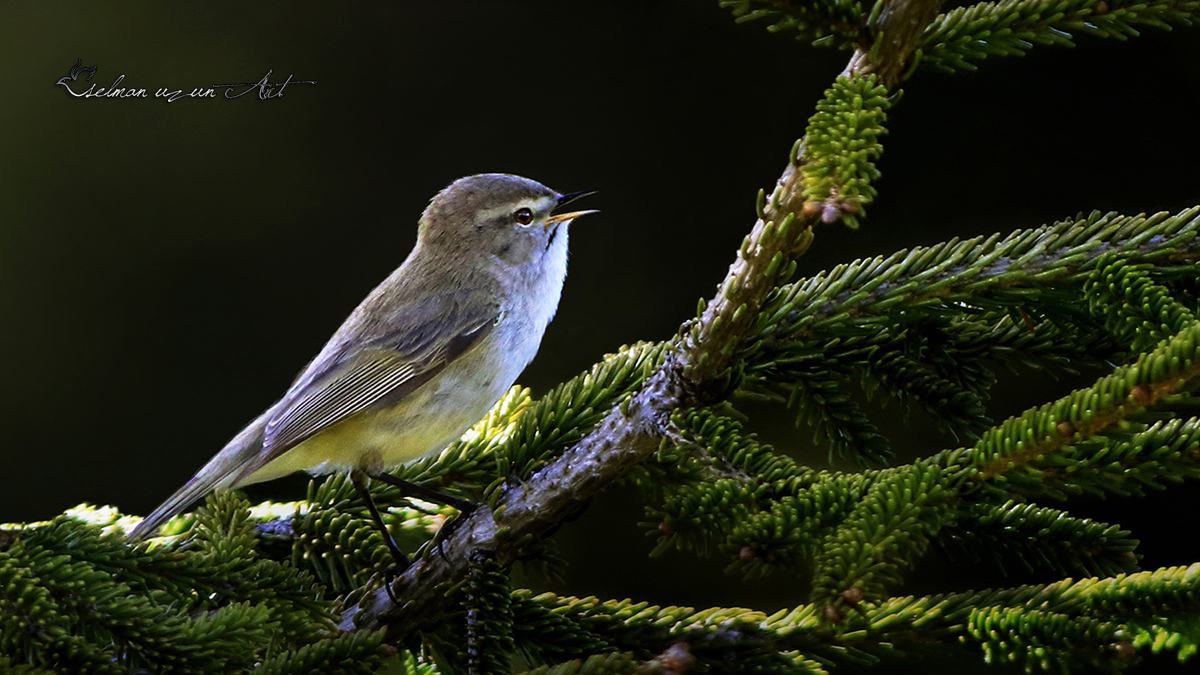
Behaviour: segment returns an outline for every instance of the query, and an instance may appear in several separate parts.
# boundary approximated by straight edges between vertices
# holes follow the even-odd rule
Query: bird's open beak
[[[546,227],[558,223],[566,221],[571,221],[585,215],[599,213],[599,210],[591,209],[593,210],[585,210],[553,215],[547,218],[545,222]]]
[[[582,216],[600,212],[593,209],[553,215],[547,218],[545,222],[545,227],[562,222],[569,222]],[[596,193],[596,191],[581,191],[562,195],[558,200],[556,208],[560,208],[565,205],[583,197],[591,195]]]

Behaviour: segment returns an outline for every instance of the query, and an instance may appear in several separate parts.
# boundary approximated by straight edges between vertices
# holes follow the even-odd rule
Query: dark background
[[[604,210],[573,227],[571,270],[558,315],[522,382],[540,394],[628,341],[667,339],[717,285],[753,218],[756,191],[771,187],[820,96],[848,57],[763,31],[763,23],[738,24],[713,2],[665,2],[407,3],[400,7],[289,3],[245,7],[239,3],[5,4],[0,9],[0,125],[0,321],[5,366],[0,394],[0,522],[45,519],[84,501],[144,514],[179,486],[243,424],[272,402],[360,299],[405,257],[414,240],[416,219],[432,194],[458,176],[485,171],[517,172],[565,191],[599,189],[586,206]],[[823,227],[800,273],[903,247],[1041,224],[1088,210],[1175,211],[1200,202],[1194,167],[1200,146],[1200,55],[1195,32],[1151,30],[1127,43],[1086,39],[1077,48],[1037,48],[1030,57],[987,59],[978,74],[917,73],[891,116],[876,201],[859,231]],[[649,561],[636,501],[618,488],[560,533],[572,593],[639,598],[665,604],[724,603],[775,609],[803,598],[784,575],[746,591],[722,582],[722,562],[677,555]],[[1200,560],[1193,537],[1164,531],[1166,521],[1193,533],[1197,518],[1182,486],[1143,502],[1079,502],[1080,512],[1132,526],[1143,538],[1146,568]],[[317,85],[289,85],[282,99],[79,99],[53,84],[78,60],[100,67],[92,82],[106,87],[124,73],[122,86],[182,89],[291,76]],[[998,419],[1065,392],[1074,383],[1026,374],[1003,381],[992,411]],[[824,451],[775,415],[755,423],[768,439],[807,462],[824,463]],[[965,571],[932,558],[911,590],[926,592],[1008,581],[955,576]],[[928,454],[955,441],[888,423],[903,454]],[[297,476],[252,489],[251,497],[301,498],[306,477]]]

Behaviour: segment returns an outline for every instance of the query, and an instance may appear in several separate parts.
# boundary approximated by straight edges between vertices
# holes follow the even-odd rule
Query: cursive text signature
[[[257,90],[259,100],[269,100],[283,97],[285,88],[290,85],[303,84],[317,84],[311,80],[294,80],[290,73],[282,82],[271,82],[273,70],[268,70],[266,75],[256,83],[220,84],[197,87],[188,92],[181,88],[161,87],[154,91],[153,98],[165,99],[169,103],[184,98],[217,98],[217,90],[224,89],[224,99],[235,99]],[[77,98],[151,98],[147,88],[124,86],[125,74],[121,74],[114,80],[111,86],[105,87],[93,83],[84,90],[84,84],[92,79],[98,70],[98,66],[82,67],[82,59],[78,59],[75,65],[66,76],[59,78],[55,84],[65,87],[70,95]],[[80,83],[78,79],[82,73],[88,73],[85,81]]]

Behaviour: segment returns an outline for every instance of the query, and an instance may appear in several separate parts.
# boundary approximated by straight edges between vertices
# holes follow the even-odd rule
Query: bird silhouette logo
[[[67,76],[62,77],[55,84],[61,85],[70,89],[70,85],[66,84],[67,80],[76,81],[80,73],[85,72],[89,72],[86,80],[90,81],[98,69],[98,65],[87,67],[82,67],[82,59],[80,58]]]

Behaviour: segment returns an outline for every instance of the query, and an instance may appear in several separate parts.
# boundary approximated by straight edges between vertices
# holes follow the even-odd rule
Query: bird
[[[133,544],[153,536],[163,524],[212,491],[234,489],[304,470],[313,474],[348,473],[400,568],[409,563],[393,540],[368,491],[370,479],[388,482],[408,492],[469,511],[474,504],[398,479],[386,471],[442,450],[480,420],[512,385],[537,352],[548,324],[556,313],[567,271],[569,224],[594,210],[555,213],[591,191],[562,194],[532,180],[511,174],[489,173],[456,179],[433,198],[419,219],[417,242],[403,263],[359,304],[277,402],[243,428],[182,487],[137,525],[127,538]]]

